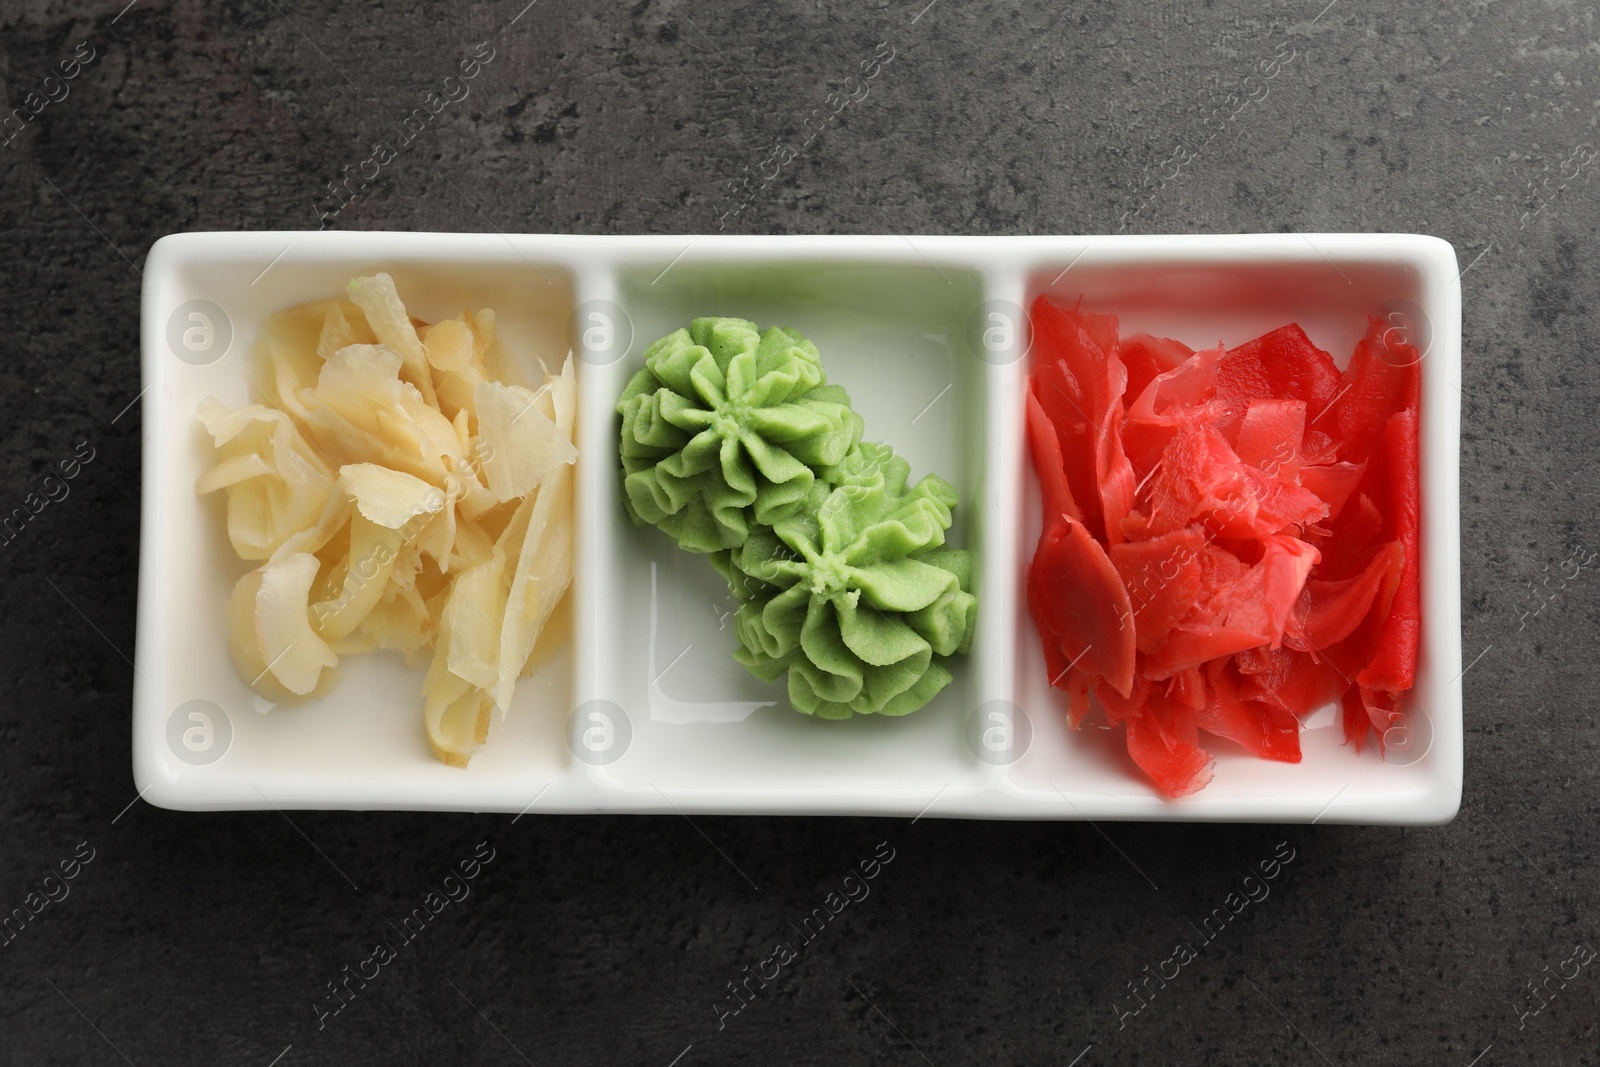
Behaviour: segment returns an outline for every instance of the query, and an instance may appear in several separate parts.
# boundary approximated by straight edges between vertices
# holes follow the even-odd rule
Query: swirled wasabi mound
[[[910,465],[885,445],[860,444],[829,475],[835,484],[817,481],[804,505],[770,527],[753,529],[740,547],[712,557],[741,605],[736,613],[737,659],[764,681],[787,675],[789,701],[798,711],[833,720],[860,714],[904,715],[923,706],[952,681],[945,658],[967,650],[972,638],[976,601],[971,592],[971,559],[966,551],[943,547],[958,495],[946,480],[930,474],[908,487]]]
[[[862,424],[841,387],[828,385],[816,347],[794,330],[774,326],[762,334],[752,322],[736,318],[701,318],[652,344],[645,352],[645,366],[630,380],[619,401],[626,509],[636,523],[656,525],[687,551],[709,553],[741,547],[754,530],[791,518],[811,493],[819,472],[841,463],[860,439]]]

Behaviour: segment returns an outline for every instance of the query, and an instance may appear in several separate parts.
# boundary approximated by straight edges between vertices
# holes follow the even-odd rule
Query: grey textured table
[[[1585,4],[1204,3],[714,3],[704,0],[499,5],[9,0],[0,7],[0,70],[10,107],[39,111],[0,147],[0,511],[18,505],[84,443],[94,457],[0,555],[0,910],[21,906],[65,862],[77,875],[0,953],[0,1064],[741,1064],[1599,1063],[1595,847],[1597,578],[1591,568],[1597,439],[1595,264],[1596,16]],[[1013,824],[837,819],[523,818],[342,813],[185,815],[134,803],[128,736],[139,504],[139,265],[156,237],[187,229],[315,228],[329,205],[327,187],[482,41],[494,50],[465,99],[450,102],[330,225],[336,228],[594,232],[995,233],[1417,231],[1451,239],[1466,267],[1462,450],[1467,754],[1462,816],[1444,829]],[[481,840],[496,850],[465,900],[449,908],[336,1014],[320,1018],[328,987]],[[739,1014],[718,1018],[734,983],[882,841],[895,853],[872,888]],[[1292,856],[1261,899],[1165,982],[1174,944],[1274,853]],[[774,179],[770,158],[883,44],[895,57]]]

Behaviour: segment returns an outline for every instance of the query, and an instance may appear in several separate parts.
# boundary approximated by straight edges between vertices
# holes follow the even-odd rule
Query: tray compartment
[[[594,594],[580,700],[604,700],[609,714],[625,714],[632,736],[628,758],[607,764],[597,775],[616,788],[655,796],[657,788],[678,797],[708,789],[792,790],[799,795],[831,792],[844,800],[926,789],[929,795],[955,778],[979,779],[956,724],[983,692],[973,655],[955,659],[953,684],[925,708],[901,720],[862,715],[843,722],[818,721],[790,709],[782,683],[760,683],[734,661],[730,594],[706,559],[682,551],[657,530],[635,528],[622,510],[615,417],[610,403],[640,366],[648,343],[704,315],[731,315],[796,328],[817,344],[830,381],[845,387],[866,424],[865,439],[888,442],[912,464],[912,479],[936,471],[961,492],[950,543],[973,549],[982,562],[975,586],[994,562],[985,542],[988,404],[993,394],[992,368],[968,346],[968,321],[988,297],[985,275],[977,269],[921,261],[908,250],[898,262],[804,261],[698,253],[691,251],[620,264],[614,296],[635,341],[626,358],[586,368],[599,381],[588,393],[586,440],[596,458],[587,485],[597,531],[590,588]],[[596,440],[596,425],[604,421],[605,440]]]
[[[420,696],[424,667],[408,668],[398,653],[380,652],[341,658],[339,684],[323,698],[270,710],[238,675],[227,648],[227,594],[250,565],[235,558],[225,534],[223,493],[198,498],[194,481],[211,462],[212,448],[194,412],[208,394],[232,406],[262,401],[245,376],[252,344],[269,315],[296,305],[337,295],[351,277],[382,270],[392,275],[410,313],[434,321],[469,307],[493,307],[499,337],[512,376],[537,374],[536,358],[558,367],[565,354],[575,295],[573,272],[561,261],[511,247],[493,235],[467,242],[426,234],[373,234],[335,244],[332,234],[189,234],[158,243],[147,262],[144,316],[145,448],[144,516],[135,708],[134,773],[146,799],[164,806],[195,809],[281,807],[453,807],[469,779],[433,759],[423,734]],[[564,715],[573,702],[572,641],[522,682],[506,722],[495,722],[469,773],[481,780],[546,781],[562,769]],[[168,733],[170,715],[191,702],[228,736],[222,757],[197,765],[179,757]],[[199,300],[216,336],[231,334],[226,349],[182,358],[173,351],[166,326],[175,314],[186,322]]]
[[[1428,238],[1293,235],[1251,256],[1223,255],[1197,248],[1180,255],[1101,240],[1058,259],[1034,262],[1026,272],[1026,301],[1042,295],[1095,312],[1115,312],[1123,335],[1142,331],[1178,339],[1199,350],[1219,342],[1231,347],[1294,321],[1343,368],[1372,314],[1408,331],[1424,351],[1422,437],[1424,643],[1411,703],[1416,734],[1381,758],[1372,745],[1358,755],[1344,743],[1332,705],[1305,718],[1300,765],[1259,760],[1232,743],[1207,736],[1204,746],[1217,756],[1216,777],[1201,793],[1172,803],[1156,797],[1126,754],[1122,730],[1095,726],[1096,712],[1077,733],[1065,727],[1065,694],[1048,686],[1037,629],[1025,610],[1017,613],[1015,697],[1035,731],[1035,743],[1009,770],[1007,788],[1041,803],[1066,799],[1086,816],[1245,819],[1273,810],[1281,819],[1319,817],[1337,822],[1360,809],[1360,821],[1436,822],[1452,817],[1459,802],[1460,757],[1460,670],[1457,445],[1459,434],[1459,322],[1453,254],[1442,260],[1440,243]],[[1040,491],[1030,458],[1019,466],[1024,573],[1040,531]]]

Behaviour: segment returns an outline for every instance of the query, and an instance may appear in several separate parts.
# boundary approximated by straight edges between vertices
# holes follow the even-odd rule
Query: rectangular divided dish
[[[321,808],[561,812],[822,813],[945,817],[1436,823],[1452,818],[1460,801],[1462,750],[1458,516],[1460,293],[1454,250],[1435,238],[1404,235],[1266,235],[1155,237],[601,237],[408,233],[181,234],[158,241],[147,261],[143,302],[143,517],[133,735],[135,783],[149,802],[180,809]],[[1038,488],[1024,447],[1022,410],[1030,357],[1025,308],[1041,293],[1121,315],[1123,332],[1152,331],[1200,347],[1239,343],[1294,320],[1342,365],[1372,314],[1397,314],[1422,334],[1423,647],[1408,744],[1356,754],[1325,710],[1306,719],[1302,764],[1270,764],[1218,739],[1215,781],[1179,802],[1160,798],[1127,759],[1118,729],[1069,730],[1047,677],[1021,585],[1040,527]],[[557,366],[571,348],[579,362],[577,548],[572,642],[519,686],[515,706],[464,771],[441,765],[428,751],[419,715],[422,672],[385,653],[343,659],[339,684],[322,699],[269,711],[237,674],[226,646],[225,604],[243,565],[228,547],[221,499],[193,492],[212,449],[194,414],[208,394],[232,405],[258,401],[245,374],[250,346],[271,313],[338,293],[351,276],[389,271],[413,314],[433,321],[468,307],[494,307],[507,357]],[[980,616],[971,654],[957,661],[955,683],[911,717],[818,721],[789,709],[782,684],[762,684],[732,660],[731,597],[710,564],[629,521],[622,507],[614,403],[649,342],[702,315],[732,315],[797,329],[818,344],[829,379],[846,387],[871,439],[887,442],[910,461],[914,478],[938,472],[961,492],[951,543],[973,550]],[[984,743],[998,724],[1010,739],[1001,759]]]

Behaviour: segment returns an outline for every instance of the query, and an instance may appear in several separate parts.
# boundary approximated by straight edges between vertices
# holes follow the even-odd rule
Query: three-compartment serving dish
[[[133,733],[134,777],[146,801],[178,809],[315,808],[496,811],[927,815],[931,817],[1441,823],[1458,810],[1462,778],[1458,459],[1461,349],[1459,267],[1448,243],[1413,234],[1059,237],[613,237],[415,233],[189,233],[159,240],[147,259],[143,299],[143,514]],[[1168,801],[1143,782],[1109,729],[1068,730],[1021,592],[1041,518],[1021,417],[1031,353],[1026,308],[1041,293],[1121,316],[1124,326],[1203,345],[1236,344],[1293,320],[1327,351],[1349,353],[1371,315],[1402,310],[1422,349],[1421,470],[1423,640],[1406,745],[1357,753],[1344,743],[1332,707],[1305,719],[1300,764],[1270,763],[1230,749],[1218,753],[1215,780],[1199,794]],[[210,449],[195,413],[204,397],[247,403],[246,355],[269,314],[338,291],[353,275],[388,271],[415,313],[432,321],[470,306],[495,308],[506,351],[557,365],[571,350],[579,372],[573,639],[521,686],[510,713],[465,770],[436,762],[415,720],[421,671],[386,653],[349,658],[329,695],[270,710],[239,676],[226,648],[227,593],[244,567],[228,552],[219,502],[194,493]],[[847,388],[873,439],[890,440],[918,475],[938,471],[961,492],[952,542],[973,551],[979,608],[975,639],[949,688],[913,716],[822,721],[793,712],[781,686],[759,682],[733,661],[728,590],[711,568],[629,521],[621,503],[614,405],[649,341],[706,314],[796,327],[821,349],[829,377]],[[1000,760],[980,740],[1002,708],[1010,741]]]

